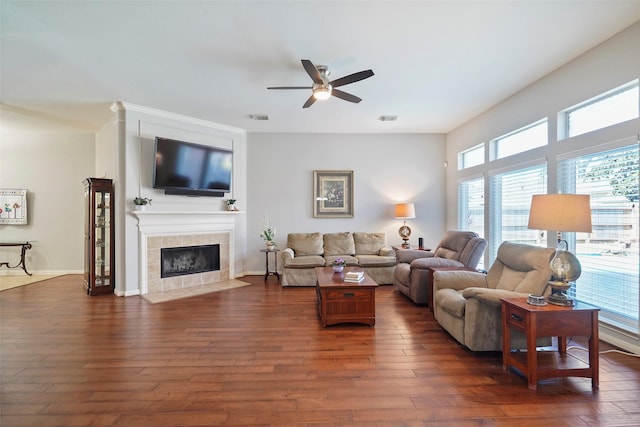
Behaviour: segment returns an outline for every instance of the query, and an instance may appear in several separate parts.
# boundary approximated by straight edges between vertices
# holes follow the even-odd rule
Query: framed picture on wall
[[[314,188],[313,195],[314,217],[319,218],[354,217],[353,201],[354,199],[353,188],[353,171],[327,170],[313,170],[313,182]]]
[[[0,189],[0,224],[25,225],[27,224],[27,189]]]

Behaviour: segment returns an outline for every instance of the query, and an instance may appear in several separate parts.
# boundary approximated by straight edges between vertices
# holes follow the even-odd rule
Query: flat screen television
[[[155,156],[153,182],[153,188],[164,189],[166,194],[195,195],[203,196],[224,197],[224,193],[230,192],[231,186],[233,155],[232,151],[220,148],[160,137],[155,137]]]

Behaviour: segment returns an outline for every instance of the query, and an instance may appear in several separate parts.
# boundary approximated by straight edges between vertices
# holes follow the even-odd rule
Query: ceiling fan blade
[[[362,99],[356,96],[337,89],[333,89],[331,95],[344,100],[347,101],[355,103],[359,103]]]
[[[279,90],[288,89],[304,89],[311,90],[312,88],[313,87],[305,86],[282,86],[280,87],[267,87],[267,89],[275,89]]]
[[[359,72],[350,75],[339,78],[330,82],[333,88],[360,81],[370,77],[374,75],[374,72],[371,70],[367,70]]]
[[[303,106],[302,108],[307,108],[311,106],[316,100],[316,99],[313,94],[307,99],[307,100]]]
[[[314,64],[309,60],[302,59],[301,61],[304,68],[314,83],[318,84],[322,84],[324,83],[322,79],[320,74]]]

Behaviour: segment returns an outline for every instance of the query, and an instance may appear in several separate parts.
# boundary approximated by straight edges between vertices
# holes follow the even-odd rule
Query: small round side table
[[[269,275],[272,274],[276,276],[279,283],[280,277],[278,271],[278,265],[277,261],[279,249],[261,249],[260,252],[265,252],[265,283]],[[274,271],[270,271],[269,264],[269,256],[270,252],[274,254]]]

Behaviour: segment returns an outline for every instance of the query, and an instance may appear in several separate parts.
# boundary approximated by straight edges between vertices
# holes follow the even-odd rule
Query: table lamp
[[[552,293],[547,299],[549,303],[564,306],[573,306],[574,302],[566,296],[566,292],[570,287],[570,282],[577,280],[581,273],[581,265],[576,256],[569,251],[567,241],[562,239],[561,232],[585,232],[590,233],[592,229],[590,201],[590,195],[564,194],[547,194],[543,195],[533,195],[531,205],[528,224],[528,229],[545,230],[555,230],[558,235],[558,245],[554,254],[550,261],[552,276],[548,284],[552,289]],[[565,244],[565,249],[560,249],[561,243]]]
[[[412,219],[416,217],[414,203],[403,203],[395,205],[395,219],[403,219],[404,221],[403,225],[399,228],[399,234],[403,241],[402,247],[407,249],[410,248],[409,239],[411,234],[411,230],[406,224],[406,219]]]

